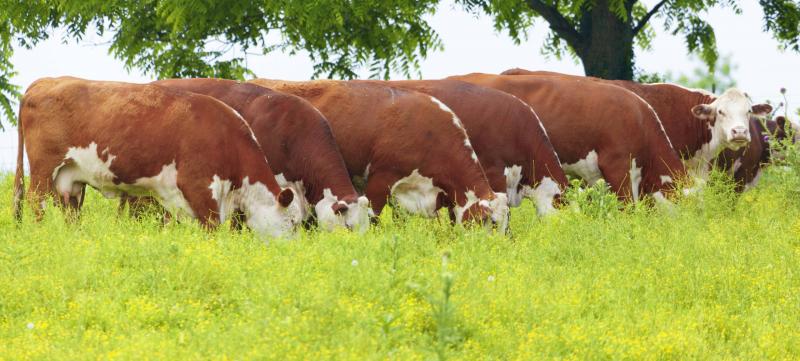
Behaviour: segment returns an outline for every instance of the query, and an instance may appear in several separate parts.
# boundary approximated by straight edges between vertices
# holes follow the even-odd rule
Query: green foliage
[[[641,83],[647,84],[654,83],[663,83],[669,81],[669,74],[664,74],[664,75],[657,73],[650,73],[640,68],[636,68],[634,74],[634,81]]]
[[[704,20],[703,12],[713,7],[726,7],[737,13],[741,12],[737,0],[662,0],[647,8],[642,2],[635,0],[602,0],[598,1],[576,0],[563,1],[531,0],[458,0],[468,11],[486,13],[493,17],[497,31],[506,29],[513,40],[517,42],[524,38],[535,19],[541,19],[549,25],[549,31],[542,49],[543,53],[560,58],[566,54],[579,58],[584,62],[607,62],[609,59],[595,59],[594,55],[584,51],[591,43],[596,32],[605,31],[601,24],[615,21],[630,29],[629,33],[619,35],[614,43],[607,43],[609,47],[631,46],[634,42],[640,49],[650,49],[656,31],[650,26],[651,19],[657,15],[665,21],[665,31],[684,38],[688,51],[698,55],[713,73],[719,56],[713,26]],[[771,31],[782,47],[800,51],[800,4],[791,0],[765,0],[760,2],[764,12],[764,28]],[[604,12],[599,6],[606,6],[614,17],[596,18]],[[599,21],[600,26],[593,26],[592,21]]]
[[[737,65],[733,62],[731,56],[727,55],[722,57],[714,66],[708,67],[705,65],[700,65],[693,70],[691,74],[683,74],[676,76],[670,73],[665,74],[665,79],[670,82],[674,82],[690,88],[704,89],[712,92],[721,91],[736,86],[736,83],[733,72],[737,69]]]
[[[798,290],[800,286],[800,241],[800,152],[794,147],[779,164],[767,169],[758,187],[740,196],[732,193],[732,183],[718,172],[696,196],[679,199],[672,210],[631,206],[620,211],[605,187],[567,193],[579,211],[569,207],[551,217],[540,219],[530,201],[512,210],[512,238],[411,216],[397,220],[388,208],[380,223],[362,235],[344,231],[331,233],[301,232],[296,239],[262,244],[249,232],[238,233],[224,228],[208,234],[192,223],[161,225],[157,215],[138,220],[116,216],[116,203],[90,191],[78,224],[67,224],[51,206],[42,223],[34,223],[29,211],[18,226],[11,217],[11,197],[0,198],[0,356],[13,360],[152,359],[447,359],[482,360],[488,359],[751,360],[792,359],[800,352]],[[11,194],[12,176],[0,176],[0,194]]]

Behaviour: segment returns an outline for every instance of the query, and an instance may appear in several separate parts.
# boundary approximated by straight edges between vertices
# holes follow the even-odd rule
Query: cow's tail
[[[21,101],[19,112],[19,116],[17,124],[18,136],[18,151],[16,169],[14,184],[14,199],[13,203],[14,209],[14,217],[18,222],[22,219],[24,191],[24,138],[22,122],[22,110],[23,106]]]

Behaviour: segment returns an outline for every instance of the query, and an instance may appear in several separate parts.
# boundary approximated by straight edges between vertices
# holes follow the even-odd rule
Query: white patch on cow
[[[636,202],[639,200],[639,186],[641,182],[642,178],[642,168],[637,166],[635,157],[631,162],[631,167],[629,172],[631,187],[631,193],[633,201]]]
[[[328,187],[323,190],[323,198],[315,206],[315,210],[319,227],[327,231],[332,231],[337,228],[341,227],[345,227],[356,230],[360,232],[365,232],[369,227],[371,211],[367,198],[363,196],[359,197],[356,202],[349,204],[339,200]],[[336,214],[333,210],[333,205],[339,203],[348,208],[340,214]]]
[[[106,197],[111,198],[123,193],[134,196],[155,196],[165,208],[177,218],[190,217],[196,216],[184,195],[177,185],[177,167],[175,161],[163,166],[159,173],[150,177],[142,177],[130,184],[114,182],[115,176],[109,168],[116,156],[110,154],[107,148],[101,153],[108,157],[105,161],[101,160],[97,151],[97,144],[93,142],[87,147],[70,147],[65,155],[65,161],[54,170],[53,174],[55,186],[59,194],[68,194],[80,200],[83,195],[83,185],[87,184],[97,189]]]
[[[109,153],[108,147],[102,151],[107,157],[106,161],[101,160],[98,154],[98,146],[95,142],[91,142],[88,147],[70,147],[66,153],[63,162],[53,170],[53,178],[59,193],[72,192],[73,183],[83,183],[92,185],[105,194],[113,192],[116,187],[113,181],[115,176],[110,169],[111,164],[116,157]]]
[[[528,186],[523,186],[523,194],[524,194],[531,198],[535,205],[539,216],[544,216],[556,212],[553,202],[555,197],[561,194],[561,189],[558,183],[549,177],[544,177],[533,190]]]
[[[741,167],[742,165],[742,158],[738,156],[734,162],[733,167],[729,170],[729,174],[732,175],[736,173]]]
[[[244,177],[241,188],[231,193],[240,209],[244,212],[247,225],[258,234],[263,236],[280,237],[293,234],[294,228],[302,219],[301,207],[298,200],[302,196],[295,193],[293,202],[287,207],[282,207],[273,193],[261,182],[250,183],[249,177]]]
[[[756,170],[756,174],[752,180],[745,185],[745,190],[747,190],[751,189],[757,185],[759,181],[762,174],[762,171],[760,167]]]
[[[371,163],[368,163],[365,169],[363,176],[364,181],[366,182],[368,178],[369,174],[369,170],[370,170]]]
[[[228,219],[233,213],[235,206],[234,198],[229,196],[232,190],[232,182],[226,179],[224,180],[215,174],[209,187],[212,197],[217,203],[220,222]]]
[[[711,130],[712,134],[711,140],[707,143],[703,144],[700,149],[697,150],[692,158],[683,161],[688,174],[696,178],[707,179],[710,173],[712,162],[712,160],[722,151],[720,137],[715,135],[713,128],[709,124],[708,128]]]
[[[673,183],[673,180],[671,176],[667,175],[661,175],[660,178],[661,184],[664,185]]]
[[[323,198],[314,206],[318,224],[321,229],[328,231],[332,231],[339,227],[345,227],[345,221],[343,216],[336,214],[332,208],[335,204],[340,203],[337,196],[336,197],[328,187],[323,190]]]
[[[345,213],[345,222],[347,227],[360,233],[366,232],[369,228],[370,224],[370,219],[374,217],[375,215],[371,207],[368,199],[364,196],[359,196],[355,204],[349,204],[348,209]]]
[[[424,215],[430,217],[436,216],[436,204],[438,193],[445,193],[442,189],[433,185],[433,179],[428,177],[422,176],[416,168],[410,175],[399,180],[391,187],[391,194],[394,198],[397,205],[403,208],[411,213]]]
[[[457,128],[461,130],[464,136],[464,144],[471,153],[472,160],[478,163],[478,158],[472,146],[466,130],[463,124],[455,113],[445,104],[435,97],[429,96],[429,97],[434,103],[438,105],[440,109],[451,114],[453,123]]]
[[[156,176],[138,178],[131,187],[123,186],[126,194],[137,196],[154,195],[167,210],[174,216],[179,219],[187,217],[194,218],[195,214],[185,197],[182,191],[178,188],[177,183],[178,172],[175,160],[169,164],[163,166],[161,171]]]
[[[463,223],[464,217],[467,210],[475,204],[481,201],[476,195],[474,191],[470,190],[464,194],[466,197],[466,201],[463,206],[456,204],[454,207],[454,212],[457,224]],[[488,200],[486,204],[488,208]]]
[[[504,173],[506,180],[506,192],[510,206],[517,207],[521,204],[523,196],[519,190],[520,186],[519,186],[522,179],[522,167],[517,165],[513,165],[513,166],[505,168]]]
[[[296,181],[288,181],[282,173],[280,173],[274,176],[280,188],[291,188],[297,198],[298,205],[301,211],[301,219],[305,221],[310,217],[311,213],[311,206],[305,195],[306,194],[303,181],[302,180]]]
[[[566,164],[562,163],[562,167],[565,172],[574,176],[580,177],[582,179],[587,182],[588,185],[592,185],[602,178],[602,173],[599,168],[597,151],[593,150],[586,154],[585,158],[578,161],[572,164]]]
[[[494,199],[488,201],[488,207],[490,211],[491,218],[498,232],[505,234],[508,228],[510,214],[507,195],[496,191]],[[485,199],[480,202],[487,202]]]

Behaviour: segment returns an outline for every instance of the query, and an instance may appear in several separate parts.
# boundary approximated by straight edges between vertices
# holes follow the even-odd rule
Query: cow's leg
[[[631,178],[631,164],[629,156],[622,156],[609,152],[605,152],[599,155],[598,165],[605,180],[616,194],[620,200],[626,202],[631,200],[632,189]]]
[[[213,199],[208,187],[209,182],[204,182],[197,179],[187,179],[190,177],[182,176],[179,170],[178,176],[177,185],[191,210],[202,226],[208,230],[215,229],[218,225],[220,221],[217,202]]]
[[[376,173],[370,174],[365,189],[365,194],[371,204],[374,213],[377,219],[388,200],[392,186],[401,178],[393,174],[385,172]]]
[[[52,179],[52,168],[48,175],[48,172],[32,166],[31,169],[29,191],[28,189],[27,199],[32,208],[33,208],[35,219],[38,222],[42,220],[44,216],[44,212],[46,205],[47,196],[55,196],[55,191]]]
[[[505,173],[505,168],[501,167],[487,167],[484,171],[491,188],[495,192],[499,192],[508,193],[507,185],[507,181]]]

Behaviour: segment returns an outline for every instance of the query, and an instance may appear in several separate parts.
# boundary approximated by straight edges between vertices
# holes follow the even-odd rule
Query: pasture
[[[630,207],[618,212],[616,199],[598,187],[568,193],[572,204],[551,218],[539,219],[529,200],[511,214],[512,236],[490,235],[479,229],[466,229],[440,221],[383,213],[380,224],[362,235],[345,231],[331,233],[303,232],[294,240],[261,243],[249,232],[237,233],[226,228],[208,234],[192,223],[161,226],[156,216],[138,220],[116,216],[117,203],[91,191],[80,222],[70,225],[51,206],[43,223],[34,223],[28,207],[22,224],[16,226],[11,215],[12,175],[3,175],[0,184],[0,235],[0,359],[16,360],[145,359],[351,359],[355,360],[500,359],[684,360],[691,359],[793,359],[800,353],[800,173],[792,156],[787,165],[770,167],[757,188],[741,195],[734,194],[730,183],[717,173],[698,197],[680,199],[674,208]]]

